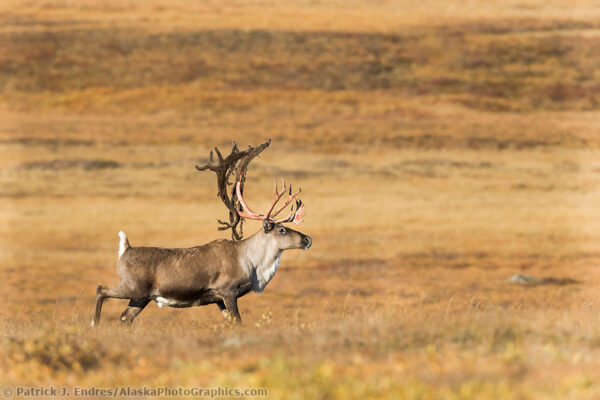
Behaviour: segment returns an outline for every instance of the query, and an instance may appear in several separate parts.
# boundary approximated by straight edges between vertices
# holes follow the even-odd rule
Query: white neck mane
[[[252,284],[252,290],[258,293],[262,292],[273,277],[279,267],[282,250],[275,246],[265,242],[264,237],[261,231],[246,240],[240,254],[240,264],[248,274]]]

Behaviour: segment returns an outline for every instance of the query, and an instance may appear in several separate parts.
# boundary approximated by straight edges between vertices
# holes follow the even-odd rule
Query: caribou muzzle
[[[312,243],[312,238],[309,236],[304,236],[302,239],[302,244],[305,246],[301,249],[305,250],[307,250],[311,247]]]

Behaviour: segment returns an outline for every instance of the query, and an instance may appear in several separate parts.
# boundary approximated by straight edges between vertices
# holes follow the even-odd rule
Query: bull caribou
[[[252,291],[261,293],[273,277],[279,267],[282,252],[291,249],[309,249],[313,243],[311,237],[285,226],[288,222],[301,223],[306,209],[298,198],[300,191],[293,193],[291,186],[287,186],[282,177],[281,190],[275,182],[272,202],[264,214],[253,212],[242,196],[246,170],[250,161],[269,145],[270,141],[256,148],[250,147],[245,151],[239,151],[235,143],[231,154],[225,159],[215,147],[219,160],[214,164],[211,150],[210,162],[204,167],[195,166],[200,171],[209,169],[217,173],[219,196],[230,210],[230,223],[219,221],[221,230],[232,229],[232,240],[220,239],[198,246],[186,248],[132,247],[124,231],[118,232],[120,237],[117,266],[119,283],[112,287],[97,285],[95,314],[91,326],[99,323],[103,303],[106,298],[129,299],[129,304],[120,317],[122,323],[131,324],[136,317],[152,300],[161,308],[165,306],[180,308],[216,304],[225,317],[237,323],[242,323],[236,299]],[[247,239],[243,239],[239,223],[245,220],[262,220],[262,228]],[[290,214],[283,218],[275,218],[291,204]],[[232,173],[236,177],[235,184],[227,182]],[[279,207],[275,207],[287,193],[287,197]],[[231,198],[228,192],[228,186],[232,186]]]

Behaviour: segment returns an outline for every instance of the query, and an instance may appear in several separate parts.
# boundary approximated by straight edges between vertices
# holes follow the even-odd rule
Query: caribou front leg
[[[241,324],[242,320],[238,309],[237,301],[237,297],[233,296],[228,296],[223,298],[223,301],[231,319],[231,321],[237,324]]]
[[[136,300],[130,300],[128,307],[122,312],[120,319],[122,323],[130,325],[139,313],[150,303],[150,299],[146,299]]]

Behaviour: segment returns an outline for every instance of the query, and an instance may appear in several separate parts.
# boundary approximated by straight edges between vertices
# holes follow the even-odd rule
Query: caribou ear
[[[263,227],[264,233],[269,233],[274,227],[276,225],[272,222],[268,220],[265,220],[263,223]]]

